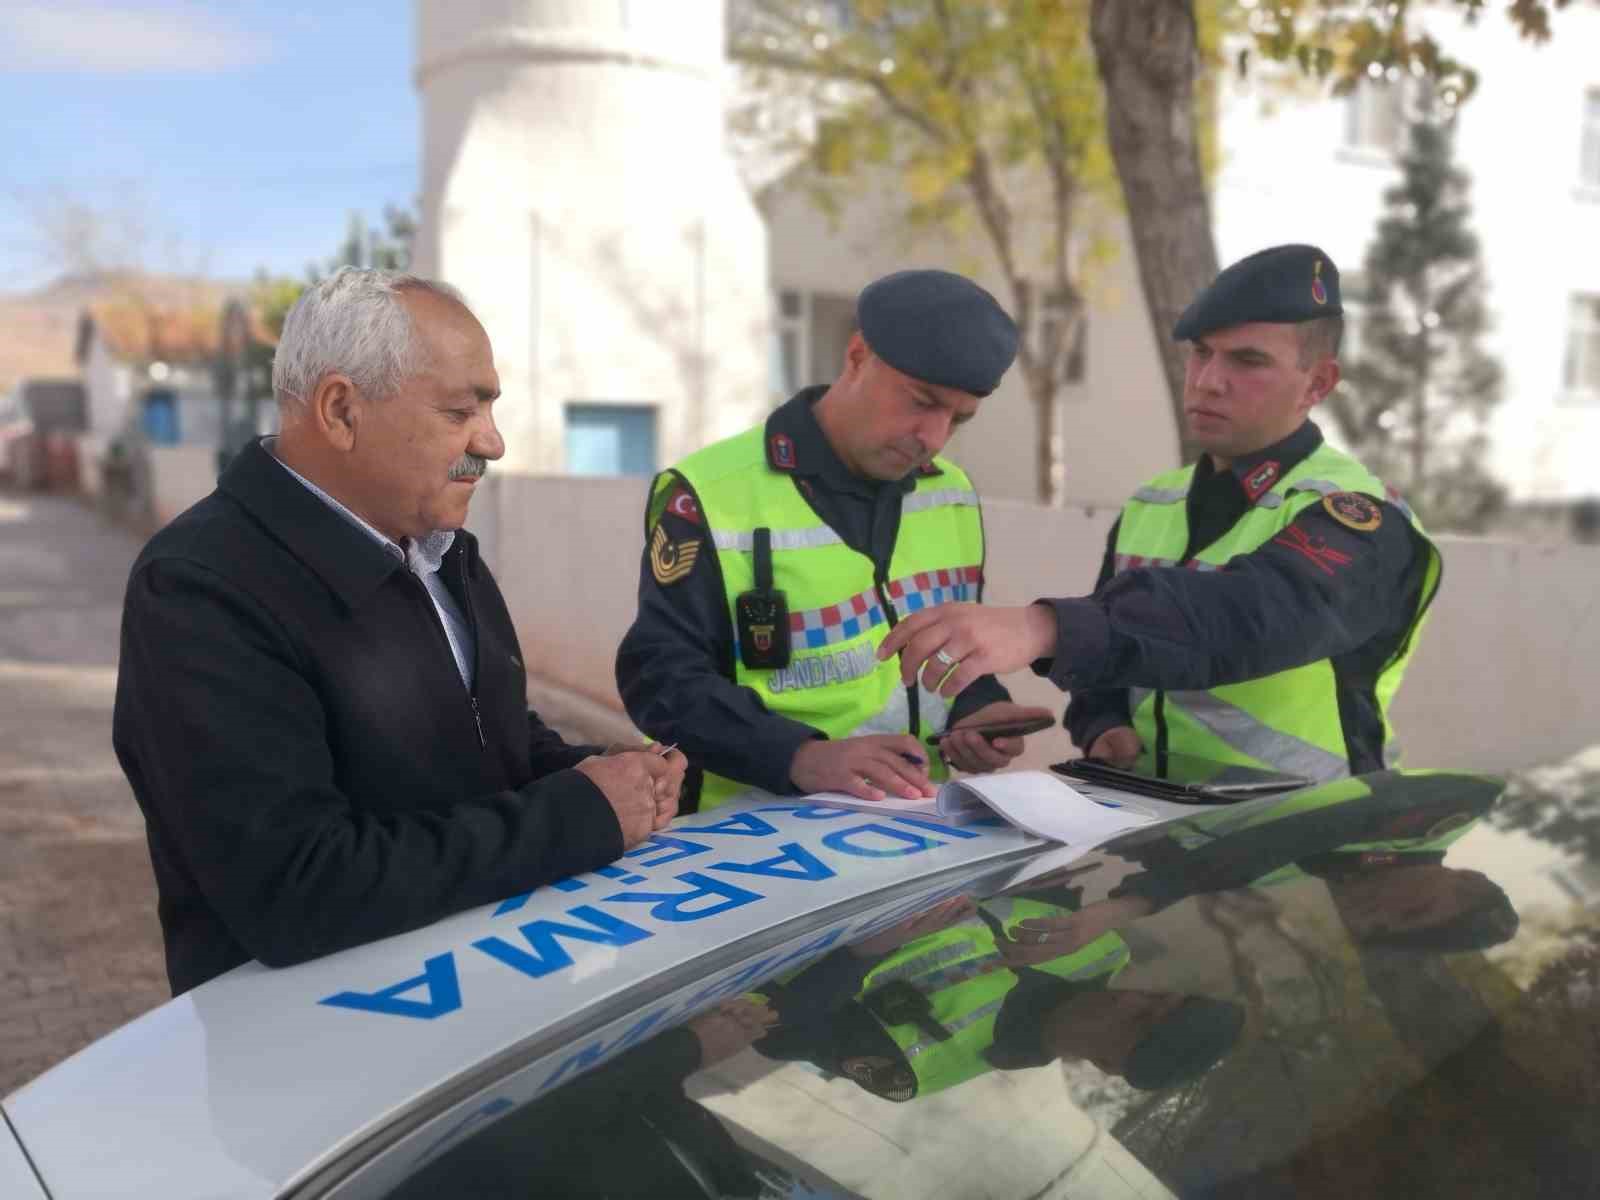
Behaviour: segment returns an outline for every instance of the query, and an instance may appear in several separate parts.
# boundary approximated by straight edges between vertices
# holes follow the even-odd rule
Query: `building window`
[[[1586,402],[1600,402],[1600,295],[1573,296],[1571,301],[1563,384],[1568,396]]]
[[[769,386],[776,404],[790,397],[803,386],[802,376],[808,359],[808,296],[796,290],[784,290],[778,294],[773,323],[773,341],[769,364]]]
[[[654,406],[594,403],[567,403],[565,441],[567,469],[570,474],[588,476],[653,476],[657,470],[656,410]]]
[[[1348,149],[1377,154],[1392,155],[1399,152],[1405,123],[1404,85],[1400,82],[1392,83],[1368,79],[1361,82],[1346,99],[1344,143]]]
[[[1600,88],[1589,90],[1585,97],[1582,132],[1580,167],[1580,181],[1585,187],[1600,188]]]
[[[775,404],[781,402],[806,386],[831,383],[840,373],[849,339],[856,328],[855,303],[852,297],[841,295],[783,290],[778,293],[774,310],[772,349],[769,362],[769,382]]]

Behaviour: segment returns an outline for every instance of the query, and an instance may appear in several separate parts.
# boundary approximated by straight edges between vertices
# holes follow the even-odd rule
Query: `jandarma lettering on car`
[[[375,986],[371,980],[317,998],[316,1004],[373,1017],[434,1021],[463,1011],[472,1001],[463,986],[463,960],[470,958],[475,971],[486,961],[533,984],[569,973],[582,947],[607,947],[616,954],[615,965],[642,979],[686,957],[685,927],[695,927],[694,944],[721,945],[762,929],[765,924],[946,866],[985,859],[1026,844],[1024,836],[999,824],[956,827],[905,816],[866,816],[858,811],[776,802],[657,833],[614,865],[503,901],[489,919],[509,925],[436,953],[419,952],[421,971]],[[586,1003],[585,990],[568,979],[560,997],[567,1012]],[[611,989],[620,982],[613,970],[606,981]]]

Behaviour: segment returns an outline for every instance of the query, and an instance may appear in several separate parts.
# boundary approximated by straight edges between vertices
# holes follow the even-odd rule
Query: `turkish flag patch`
[[[687,487],[679,485],[671,494],[665,507],[665,511],[696,525],[703,525],[703,516],[696,500]]]

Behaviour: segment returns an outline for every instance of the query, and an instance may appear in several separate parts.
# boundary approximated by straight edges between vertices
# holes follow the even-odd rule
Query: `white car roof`
[[[248,964],[193,990],[93,1044],[4,1100],[4,1110],[54,1200],[81,1197],[273,1196],[336,1181],[362,1160],[358,1147],[408,1134],[429,1143],[424,1159],[447,1145],[464,1116],[510,1105],[505,1094],[485,1105],[486,1090],[515,1075],[517,1104],[617,1051],[620,1039],[671,1026],[696,1009],[772,975],[787,955],[797,962],[904,915],[898,897],[924,905],[930,888],[1030,856],[1042,843],[1008,827],[974,826],[952,829],[912,819],[753,801],[680,821],[609,868],[442,920],[422,929],[284,970]]]

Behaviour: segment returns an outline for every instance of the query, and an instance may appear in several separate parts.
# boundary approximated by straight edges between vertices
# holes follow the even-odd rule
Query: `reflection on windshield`
[[[1500,783],[1465,774],[1383,772],[1264,800],[1207,809],[1126,835],[1089,854],[1053,849],[967,893],[938,900],[855,944],[834,950],[637,1047],[445,1154],[399,1194],[631,1196],[1082,1195],[1381,1195],[1407,1179],[1406,1195],[1579,1195],[1595,1177],[1594,1101],[1571,1103],[1600,1060],[1593,1001],[1571,1000],[1600,970],[1594,946],[1565,991],[1547,981],[1525,994],[1481,953],[1516,938],[1522,922],[1505,891],[1484,873],[1452,863],[1451,851],[1494,807]],[[1561,1002],[1579,1041],[1564,1052],[1549,1044],[1549,1011]],[[1095,1147],[1134,1154],[1097,1176],[1087,1164]],[[1521,1029],[1519,1046],[1545,1045],[1549,1059],[1519,1052],[1506,1031]]]

